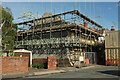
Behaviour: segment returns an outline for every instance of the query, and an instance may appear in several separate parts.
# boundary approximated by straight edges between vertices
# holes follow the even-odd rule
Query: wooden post
[[[115,50],[114,48],[114,59],[116,59],[116,54],[118,53],[115,53],[116,48]]]
[[[108,49],[108,54],[110,60],[110,49]]]
[[[119,49],[117,49],[117,59],[119,59],[118,52]]]
[[[105,51],[106,60],[107,62],[107,58],[108,52],[106,48]]]

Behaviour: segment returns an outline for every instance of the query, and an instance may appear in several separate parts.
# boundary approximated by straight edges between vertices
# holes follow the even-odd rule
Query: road
[[[73,71],[62,73],[53,74],[43,75],[28,77],[20,79],[12,79],[15,80],[21,80],[26,79],[24,80],[28,79],[29,80],[31,78],[118,78],[120,75],[120,73],[118,76],[118,73],[120,70],[119,71],[117,66],[104,66],[102,67],[95,67],[87,69],[82,69],[77,71]]]

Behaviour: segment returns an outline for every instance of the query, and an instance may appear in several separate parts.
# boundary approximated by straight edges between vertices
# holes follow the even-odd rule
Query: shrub
[[[35,63],[37,64],[33,64],[32,67],[40,69],[40,68],[44,68],[44,64],[43,64]]]

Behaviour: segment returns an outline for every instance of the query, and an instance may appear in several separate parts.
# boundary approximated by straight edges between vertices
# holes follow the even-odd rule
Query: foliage
[[[14,56],[14,54],[15,53],[11,52],[10,51],[9,56]]]
[[[7,53],[8,53],[8,56],[14,56],[14,53],[12,52],[4,52],[0,52],[0,57],[6,57],[7,55]]]
[[[0,52],[0,57],[6,56],[5,55],[5,53]]]
[[[43,64],[35,63],[37,64],[33,64],[32,67],[40,69],[40,68],[44,68],[44,64]]]
[[[14,18],[13,19],[12,13],[10,9],[8,7],[4,8],[0,5],[0,13],[1,11],[0,15],[2,15],[1,23],[4,23],[2,27],[2,42],[1,40],[2,44],[2,49],[11,50],[9,49],[14,49],[14,43],[16,38],[17,30],[18,29],[17,24],[16,26],[13,22]]]

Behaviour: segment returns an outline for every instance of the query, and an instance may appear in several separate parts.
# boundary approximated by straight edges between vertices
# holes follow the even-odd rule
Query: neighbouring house
[[[106,65],[120,65],[120,30],[116,31],[113,29],[113,26],[111,30],[112,31],[106,32],[105,41],[105,55]]]

